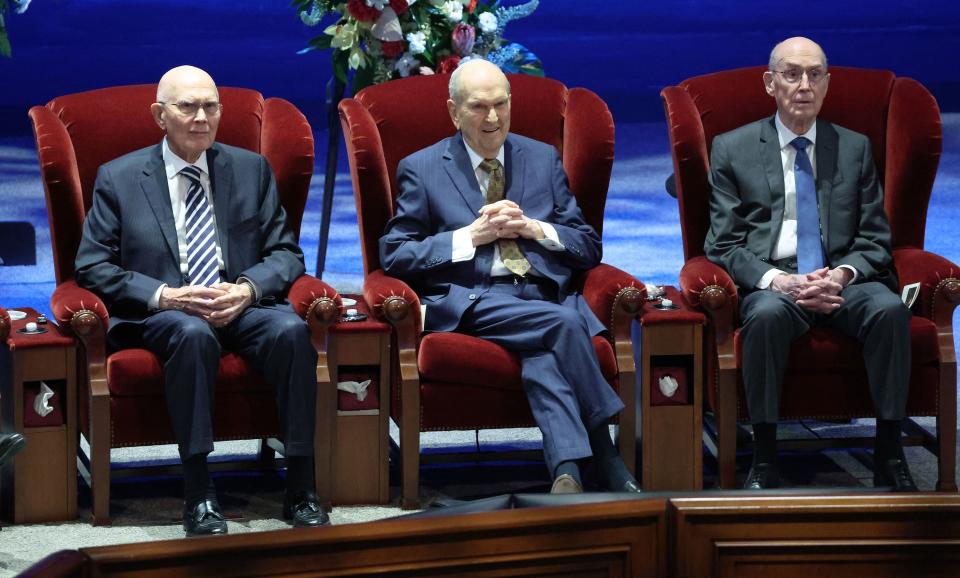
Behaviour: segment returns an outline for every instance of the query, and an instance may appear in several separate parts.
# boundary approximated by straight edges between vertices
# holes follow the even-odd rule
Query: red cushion
[[[144,349],[126,349],[111,354],[107,361],[107,377],[111,395],[124,396],[164,396],[162,366],[159,359],[152,353]],[[265,382],[261,375],[239,355],[229,352],[221,357],[216,387],[216,392],[273,392],[273,387]]]

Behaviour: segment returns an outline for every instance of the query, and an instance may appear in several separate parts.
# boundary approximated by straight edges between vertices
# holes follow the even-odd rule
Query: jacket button
[[[468,297],[469,300],[475,300],[477,296],[476,295],[475,293],[470,293]]]

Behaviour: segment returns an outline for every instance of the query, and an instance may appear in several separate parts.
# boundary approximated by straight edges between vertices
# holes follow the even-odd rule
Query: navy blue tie
[[[798,137],[790,143],[796,150],[794,169],[796,196],[797,239],[797,253],[798,273],[807,274],[824,266],[823,250],[822,246],[816,188],[812,165],[806,150],[811,141],[804,137]]]
[[[185,222],[187,250],[188,273],[191,285],[210,286],[220,281],[219,263],[217,257],[217,238],[213,218],[212,208],[204,193],[200,178],[200,170],[193,166],[188,166],[180,171],[190,182],[186,198],[186,213]]]

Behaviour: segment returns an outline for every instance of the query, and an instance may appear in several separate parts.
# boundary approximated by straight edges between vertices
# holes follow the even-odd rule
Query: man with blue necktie
[[[158,83],[157,100],[150,109],[155,122],[167,134],[161,142],[106,163],[99,170],[76,261],[77,283],[102,297],[110,313],[109,341],[112,348],[146,348],[163,362],[166,401],[183,466],[185,493],[183,528],[188,536],[228,532],[207,467],[207,456],[213,449],[213,393],[222,349],[230,349],[247,358],[275,388],[288,468],[283,515],[296,526],[318,526],[329,522],[313,489],[313,443],[317,358],[307,327],[283,299],[293,282],[304,273],[303,255],[288,225],[278,197],[273,174],[265,158],[252,152],[214,142],[223,110],[215,83],[205,71],[184,65],[168,71]]]
[[[827,92],[830,76],[824,51],[811,40],[795,36],[774,46],[763,79],[767,93],[776,100],[777,114],[715,137],[711,153],[711,227],[704,244],[707,257],[727,270],[741,291],[742,375],[756,447],[745,489],[777,488],[776,433],[781,388],[792,342],[817,324],[833,327],[857,339],[861,344],[877,416],[874,486],[891,486],[898,491],[916,491],[902,448],[900,423],[904,419],[910,367],[909,309],[899,300],[890,247],[890,228],[883,209],[883,196],[867,137],[817,118]]]

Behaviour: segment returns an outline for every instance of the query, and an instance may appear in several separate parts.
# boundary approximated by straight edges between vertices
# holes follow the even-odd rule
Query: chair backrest
[[[156,84],[142,84],[107,88],[57,97],[44,106],[34,106],[29,113],[33,125],[45,191],[57,283],[73,278],[74,261],[81,236],[84,217],[91,204],[97,170],[104,163],[125,154],[160,142],[164,134],[151,117],[150,106],[156,99]],[[277,98],[264,99],[258,91],[241,88],[220,87],[219,94],[224,107],[216,141],[257,152],[265,156],[276,176],[279,195],[294,234],[298,237],[313,168],[313,135],[305,117],[288,101]]]
[[[352,175],[360,231],[365,274],[380,268],[378,242],[388,220],[393,214],[397,192],[396,173],[397,165],[404,157],[455,133],[446,105],[450,75],[415,76],[372,86],[341,102],[340,113]],[[593,92],[580,88],[569,89],[555,80],[525,75],[508,75],[511,85],[511,131],[553,145],[560,152],[570,185],[587,222],[602,232],[603,214],[614,154],[614,128],[612,116],[604,102]]]
[[[830,66],[830,85],[819,117],[868,136],[871,141],[874,158],[885,192],[885,207],[891,226],[894,247],[923,247],[926,213],[942,146],[942,129],[938,105],[931,94],[914,79],[895,76],[892,72],[848,67]],[[771,115],[776,111],[776,101],[765,92],[761,76],[767,67],[758,66],[719,72],[691,78],[661,91],[670,135],[685,256],[687,260],[703,254],[703,243],[709,228],[709,185],[707,181],[710,149],[714,136]]]

